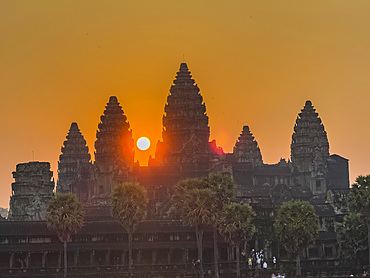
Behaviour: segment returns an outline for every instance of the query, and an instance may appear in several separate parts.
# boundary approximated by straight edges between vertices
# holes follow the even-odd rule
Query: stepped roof
[[[253,135],[250,131],[249,126],[244,126],[241,134],[238,138],[238,140],[235,145],[234,148],[233,152],[236,157],[238,162],[250,162],[255,166],[261,166],[263,163],[262,156],[258,144]]]
[[[291,150],[292,162],[294,163],[298,157],[311,157],[318,153],[322,154],[326,159],[329,155],[329,143],[327,138],[327,134],[321,119],[310,101],[306,101],[306,102],[304,107],[298,115],[294,129],[292,137]]]
[[[85,162],[89,162],[91,157],[90,156],[88,146],[86,145],[86,141],[83,136],[76,122],[73,122],[70,127],[68,134],[66,137],[67,140],[65,140],[61,149],[62,154],[59,156],[60,162],[63,162],[67,157],[82,158],[83,158]]]
[[[181,63],[180,68],[170,89],[170,93],[167,98],[167,103],[165,106],[165,114],[163,117],[163,144],[161,141],[157,146],[154,163],[170,165],[178,164],[178,162],[187,164],[200,161],[205,162],[211,154],[209,143],[210,129],[208,123],[208,117],[206,113],[206,107],[203,102],[203,98],[199,92],[199,89],[191,75],[186,63]]]
[[[132,137],[132,132],[130,128],[130,125],[118,101],[116,96],[111,96],[102,116],[100,117],[101,121],[98,126],[98,130],[96,134],[96,138],[95,147],[96,151],[95,156],[95,160],[98,165],[108,163],[113,165],[118,159],[130,164],[134,162],[134,143]]]
[[[58,169],[58,173],[57,192],[70,192],[71,189],[70,186],[73,182],[79,179],[84,179],[88,178],[91,156],[90,156],[88,147],[84,138],[76,122],[73,122],[71,125],[68,133],[61,149],[61,153],[59,157]]]

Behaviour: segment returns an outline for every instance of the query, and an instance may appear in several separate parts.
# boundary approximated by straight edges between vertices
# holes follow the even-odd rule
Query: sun
[[[140,137],[137,141],[137,147],[141,150],[147,150],[150,146],[150,140],[146,137]]]

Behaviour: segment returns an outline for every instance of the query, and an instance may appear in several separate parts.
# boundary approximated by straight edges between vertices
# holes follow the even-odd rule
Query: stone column
[[[152,251],[152,264],[155,265],[156,263],[157,251],[158,250],[154,249]]]
[[[108,249],[105,254],[105,265],[110,265],[110,249]]]
[[[141,250],[137,250],[137,256],[136,260],[137,264],[140,264],[141,262]]]
[[[95,250],[93,250],[89,253],[90,259],[90,264],[91,266],[94,265]]]
[[[62,251],[58,252],[58,268],[61,268],[62,252],[60,252]]]
[[[47,252],[43,252],[42,255],[42,268],[45,268],[46,262],[46,258]]]
[[[183,249],[184,253],[183,251],[183,262],[185,265],[188,261],[189,257],[188,258],[189,249]]]
[[[74,254],[74,266],[77,266],[78,264],[79,251],[75,251]]]
[[[173,259],[172,260],[173,254],[173,249],[172,248],[170,249],[169,250],[167,254],[168,256],[167,263],[170,264],[172,263]]]
[[[29,252],[28,252],[25,259],[26,267],[27,268],[29,268],[29,264],[30,258],[31,253]]]
[[[228,245],[227,249],[228,257],[227,255],[228,261],[232,261],[234,256],[233,255],[233,248],[234,250],[233,246]]]
[[[10,252],[9,261],[9,268],[12,269],[13,267],[14,252],[12,252],[11,254]]]
[[[272,254],[272,241],[268,240],[267,239],[266,246],[266,250],[267,248],[266,253],[268,253],[264,256],[266,256],[265,260],[267,259],[271,259],[273,255]]]
[[[121,254],[121,265],[125,265],[125,251],[127,250],[123,250]]]
[[[319,250],[319,254],[318,254],[321,258],[325,258],[326,257],[325,254],[325,245],[326,244],[322,243],[321,242]]]

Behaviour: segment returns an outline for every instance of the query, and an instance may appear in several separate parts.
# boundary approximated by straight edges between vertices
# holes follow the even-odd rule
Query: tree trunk
[[[236,245],[236,262],[237,274],[237,278],[240,278],[241,277],[240,270],[240,246],[238,242]]]
[[[369,255],[368,264],[370,267],[370,223],[368,220],[367,224],[368,234],[368,245],[369,251],[368,249]]]
[[[300,258],[300,254],[297,254],[296,257],[296,276],[301,276],[301,269]]]
[[[133,264],[132,257],[132,232],[129,232],[128,235],[128,237],[129,257],[128,267],[129,271],[129,277],[132,277],[132,262]]]
[[[216,225],[214,228],[213,226],[213,231],[214,247],[213,245],[214,251],[214,266],[215,278],[219,278],[218,258],[219,257],[218,250],[218,243],[217,239],[218,233]]]
[[[198,260],[196,265],[199,267],[200,278],[204,278],[203,261],[203,245],[202,247],[203,231],[200,229],[202,228],[197,227],[196,230],[196,234],[198,253]]]
[[[64,248],[64,278],[68,277],[67,276],[67,241],[65,241],[63,242]]]

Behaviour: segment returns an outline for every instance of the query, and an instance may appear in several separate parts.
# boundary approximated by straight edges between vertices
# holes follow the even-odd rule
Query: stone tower
[[[263,165],[262,155],[261,154],[260,149],[256,140],[255,139],[248,126],[244,126],[242,132],[237,141],[233,150],[233,154],[236,160],[236,162],[243,163],[251,163],[251,165],[255,166],[259,166]]]
[[[130,177],[130,173],[132,170],[134,163],[134,143],[130,126],[120,104],[115,96],[111,96],[103,114],[101,117],[101,121],[98,126],[98,130],[96,135],[95,150],[95,161],[94,165],[95,171],[95,179],[93,192],[93,196],[101,196],[99,197],[109,196],[116,183],[120,181],[127,181]]]
[[[209,161],[211,154],[209,143],[210,129],[208,123],[208,118],[205,105],[199,89],[189,71],[186,63],[181,63],[179,71],[170,89],[170,93],[167,98],[167,103],[165,106],[165,114],[163,117],[163,133],[162,131],[163,142],[159,142],[157,145],[155,160],[150,161],[150,164],[174,166],[172,165],[177,165],[180,171],[206,171],[209,167]]]
[[[50,162],[30,162],[28,163],[21,163],[16,166],[16,170],[13,174],[15,181],[12,185],[12,193],[10,200],[9,220],[20,221],[45,220],[47,206],[49,201],[53,197],[54,181],[52,180],[53,173],[50,169]]]
[[[296,179],[296,183],[299,185],[306,185],[310,187],[313,193],[317,195],[326,193],[327,161],[329,154],[329,144],[324,126],[318,114],[312,105],[311,101],[306,101],[305,106],[298,115],[292,136],[291,151],[291,157]]]
[[[72,192],[76,194],[81,201],[86,201],[88,197],[88,183],[90,176],[90,172],[91,166],[89,150],[85,140],[78,127],[77,123],[73,122],[67,136],[61,149],[62,154],[59,156],[58,169],[58,173],[57,192],[65,193]]]

